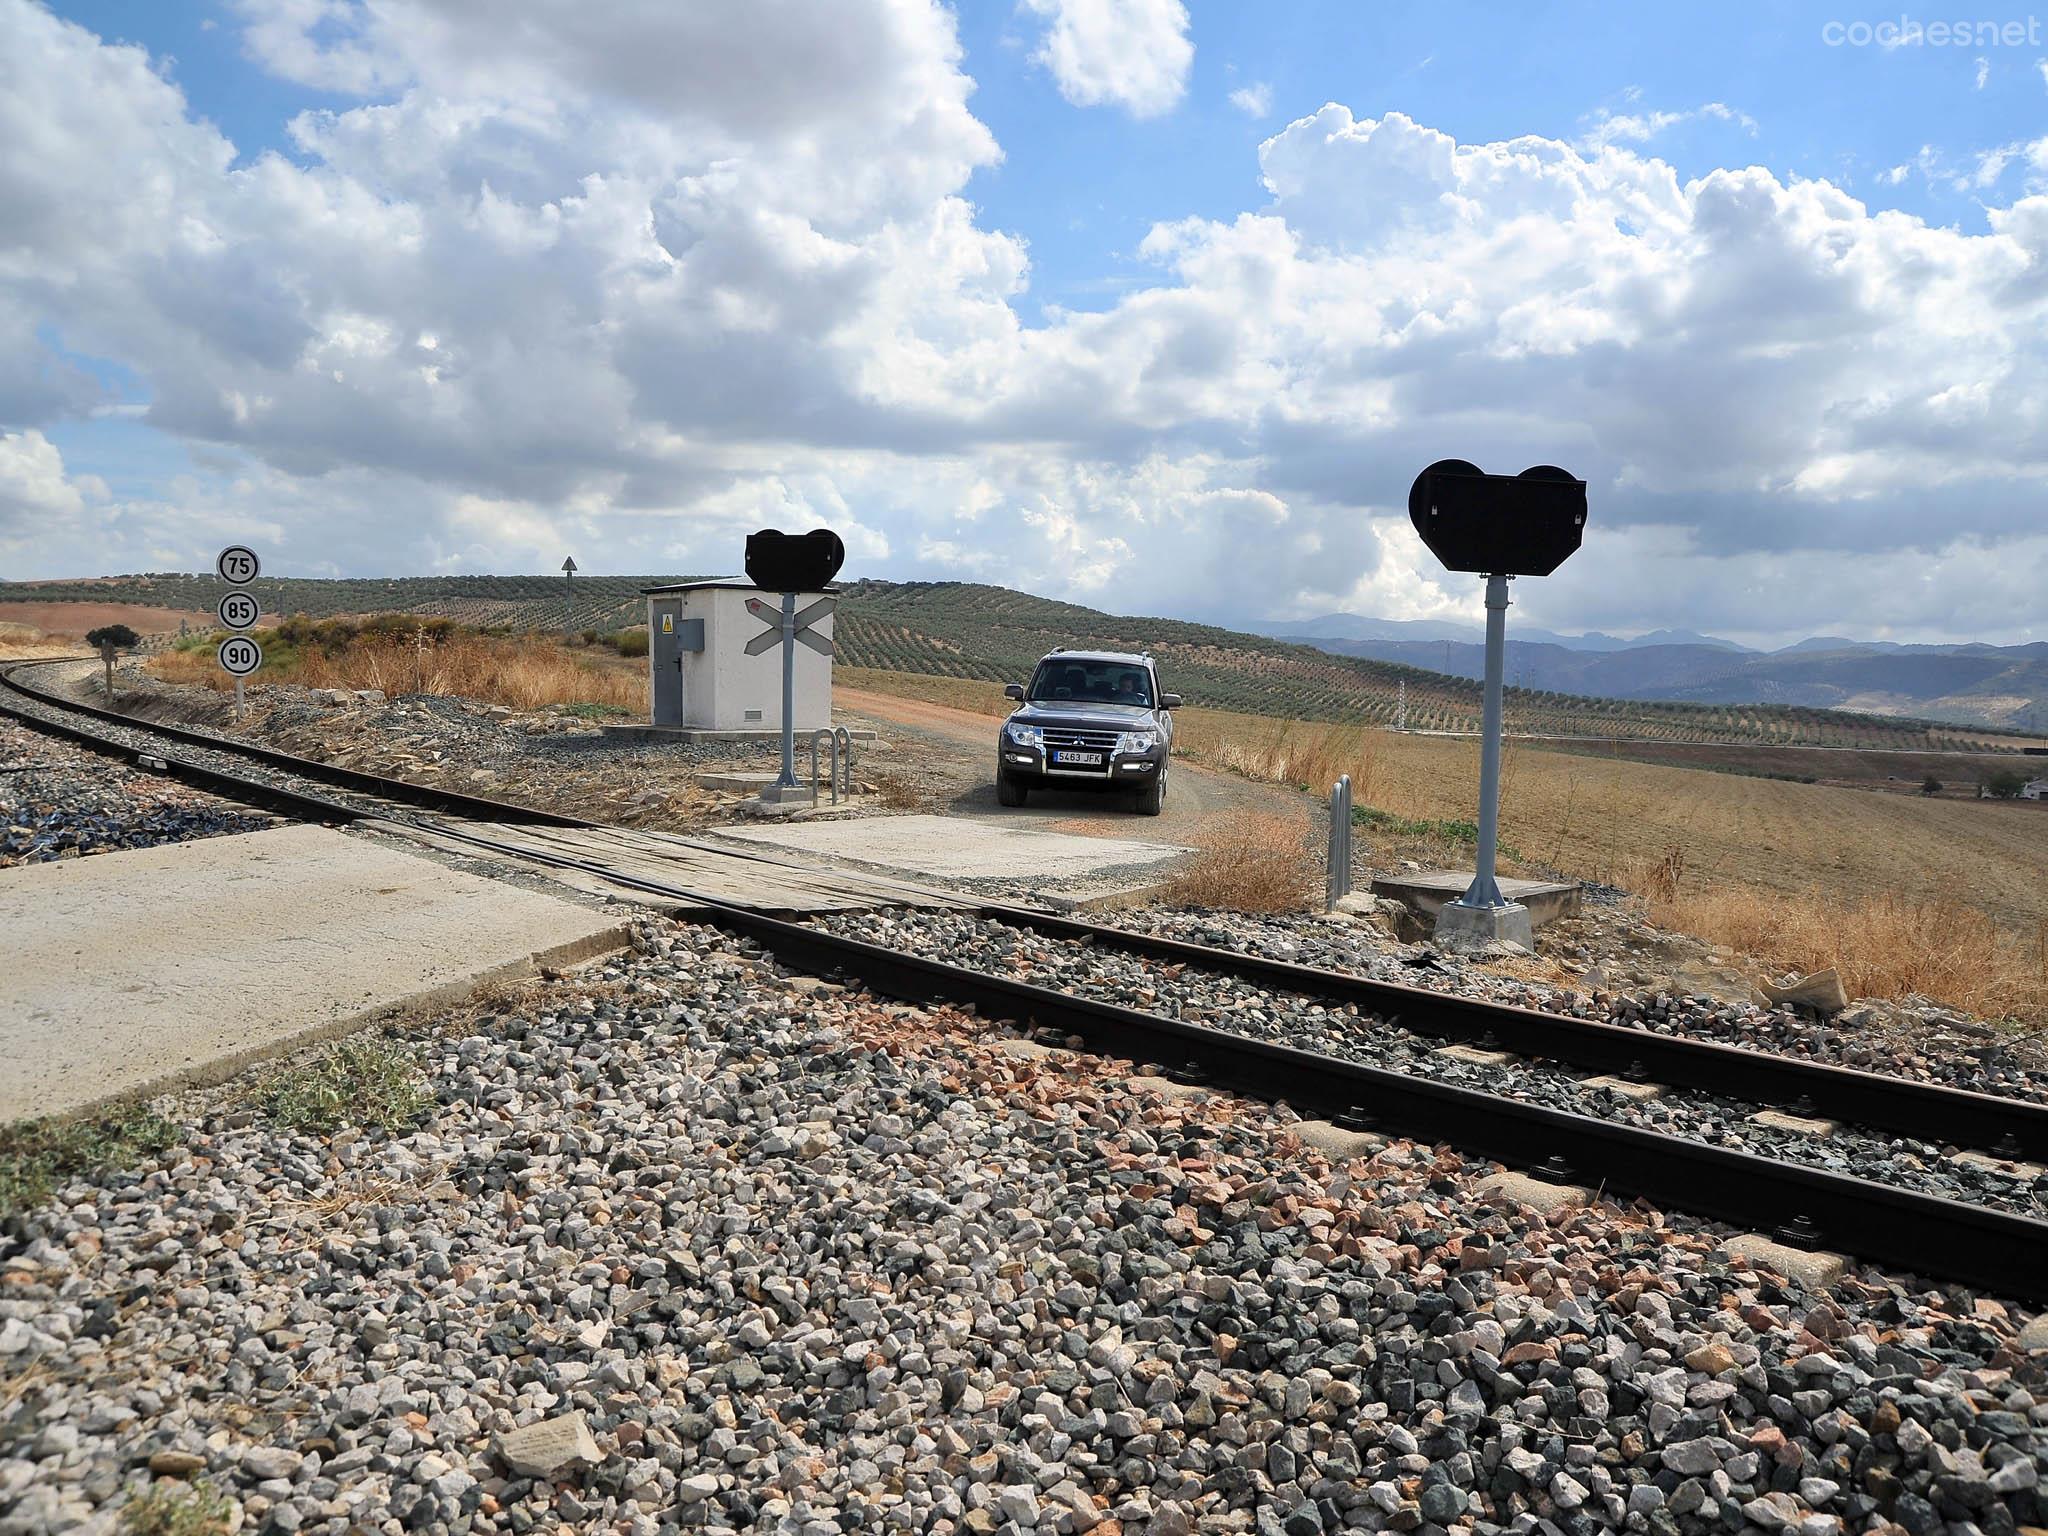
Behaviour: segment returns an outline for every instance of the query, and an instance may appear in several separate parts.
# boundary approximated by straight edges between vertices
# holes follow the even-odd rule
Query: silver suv
[[[1161,691],[1151,655],[1057,649],[1040,660],[1029,685],[1007,684],[1005,696],[1020,703],[999,733],[996,785],[1000,805],[1023,806],[1031,789],[1122,791],[1131,795],[1135,811],[1158,816],[1165,800],[1173,725],[1170,711],[1181,703],[1180,695]]]

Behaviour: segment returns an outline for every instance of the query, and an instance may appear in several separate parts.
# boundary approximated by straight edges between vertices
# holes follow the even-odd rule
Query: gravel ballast
[[[1393,943],[1372,925],[1323,919],[1152,907],[1111,914],[1109,920],[1132,931],[1550,1012],[1597,1019],[1666,1035],[1683,1035],[1814,1062],[1880,1072],[1980,1092],[2048,1103],[2048,1051],[2039,1035],[1996,1027],[1927,1003],[1917,1008],[1865,1001],[1828,1020],[1789,1006],[1772,1007],[1695,992],[1675,983],[1631,988],[1605,977],[1611,961],[1588,965],[1574,986],[1547,984],[1500,973],[1429,945]],[[1620,902],[1600,901],[1592,921],[1559,925],[1592,931],[1593,945],[1573,945],[1583,956],[1619,947],[1630,940],[1666,945],[1675,939],[1627,916]],[[1539,930],[1538,942],[1547,952],[1554,938]]]
[[[695,779],[705,769],[769,766],[768,752],[757,743],[708,742],[647,744],[606,732],[597,725],[556,711],[519,712],[462,698],[264,684],[250,688],[248,717],[239,723],[229,718],[222,698],[208,690],[165,684],[137,667],[118,672],[119,708],[139,716],[136,727],[91,726],[139,744],[155,739],[159,749],[212,761],[244,776],[268,783],[276,773],[237,753],[163,742],[141,728],[147,719],[163,719],[184,729],[421,785],[624,825],[677,829],[698,827],[735,797],[705,793]],[[81,665],[27,668],[20,679],[30,688],[100,706],[95,671]],[[329,798],[347,799],[347,791],[321,788]]]
[[[274,824],[267,815],[32,730],[12,720],[0,719],[0,867],[61,859],[256,830]]]
[[[1521,1061],[1498,1065],[1442,1052],[1442,1040],[1346,1005],[1333,1005],[1188,965],[1170,964],[1034,932],[962,911],[899,911],[824,915],[809,920],[827,931],[1069,993],[1521,1100],[1951,1198],[2036,1215],[2048,1209],[2048,1176],[1956,1160],[1940,1145],[1847,1125],[1824,1137],[1757,1121],[1755,1113],[1771,1107],[1670,1085],[1660,1097],[1644,1100],[1581,1080],[1587,1075],[1559,1063]]]
[[[896,1006],[776,971],[721,934],[648,920],[636,953],[533,988],[486,1017],[413,1037],[437,1109],[417,1130],[315,1136],[283,1130],[226,1091],[176,1106],[182,1144],[137,1172],[73,1182],[7,1224],[0,1254],[0,1533],[117,1532],[140,1495],[206,1478],[243,1531],[470,1531],[1077,1532],[1565,1531],[2010,1533],[2041,1522],[2048,1405],[2020,1313],[1959,1292],[1913,1292],[1861,1271],[1819,1296],[1727,1256],[1716,1228],[1607,1204],[1546,1217],[1478,1191],[1492,1165],[1405,1141],[1339,1166],[1303,1144],[1286,1109],[1191,1093],[1113,1063],[1000,1040],[981,1020]]]

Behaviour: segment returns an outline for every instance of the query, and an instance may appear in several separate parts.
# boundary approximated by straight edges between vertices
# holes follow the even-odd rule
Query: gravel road
[[[437,1107],[417,1130],[310,1137],[281,1130],[226,1091],[176,1105],[182,1144],[136,1172],[74,1182],[6,1226],[0,1286],[0,1532],[112,1534],[143,1489],[201,1475],[228,1497],[236,1529],[283,1532],[744,1530],[819,1536],[862,1530],[1013,1536],[1370,1532],[1886,1533],[2006,1536],[2042,1521],[2048,1406],[2038,1328],[1988,1297],[1909,1290],[1865,1272],[1818,1296],[1726,1255],[1713,1228],[1611,1204],[1545,1217],[1479,1187],[1491,1166],[1408,1141],[1338,1164],[1301,1142],[1285,1110],[1175,1089],[1121,1064],[1004,1044],[981,1021],[788,979],[715,932],[650,920],[636,953],[534,988],[479,1027],[446,1020],[411,1037]]]
[[[872,759],[874,772],[907,778],[931,808],[949,814],[1091,835],[1146,838],[1202,846],[1228,840],[1244,816],[1276,816],[1308,833],[1317,809],[1300,793],[1176,762],[1170,768],[1166,807],[1158,818],[1134,816],[1123,797],[1104,794],[1033,791],[1025,808],[1002,808],[996,804],[993,776],[998,719],[931,703],[841,687],[834,690],[835,709],[850,720],[865,721],[886,732],[893,746],[889,757]]]

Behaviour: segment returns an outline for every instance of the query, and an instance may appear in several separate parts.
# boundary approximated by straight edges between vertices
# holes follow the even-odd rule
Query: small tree
[[[2027,782],[2022,774],[2007,768],[1990,772],[1982,781],[1985,790],[1994,798],[2008,799],[2017,797]]]
[[[112,666],[116,651],[132,649],[140,643],[140,636],[126,624],[115,623],[93,629],[86,634],[87,643],[97,648],[103,661],[105,694],[110,700],[113,696]]]
[[[1921,787],[1921,794],[1931,796],[1941,793],[1944,787],[1943,782],[1931,773],[1924,777]]]

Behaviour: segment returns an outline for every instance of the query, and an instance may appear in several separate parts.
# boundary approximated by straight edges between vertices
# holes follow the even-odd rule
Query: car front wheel
[[[999,769],[996,776],[996,793],[999,806],[1015,808],[1026,805],[1029,791],[1025,786],[1015,781]]]
[[[1134,808],[1139,815],[1156,816],[1161,814],[1165,800],[1167,771],[1166,765],[1163,761],[1155,778],[1136,792]]]

